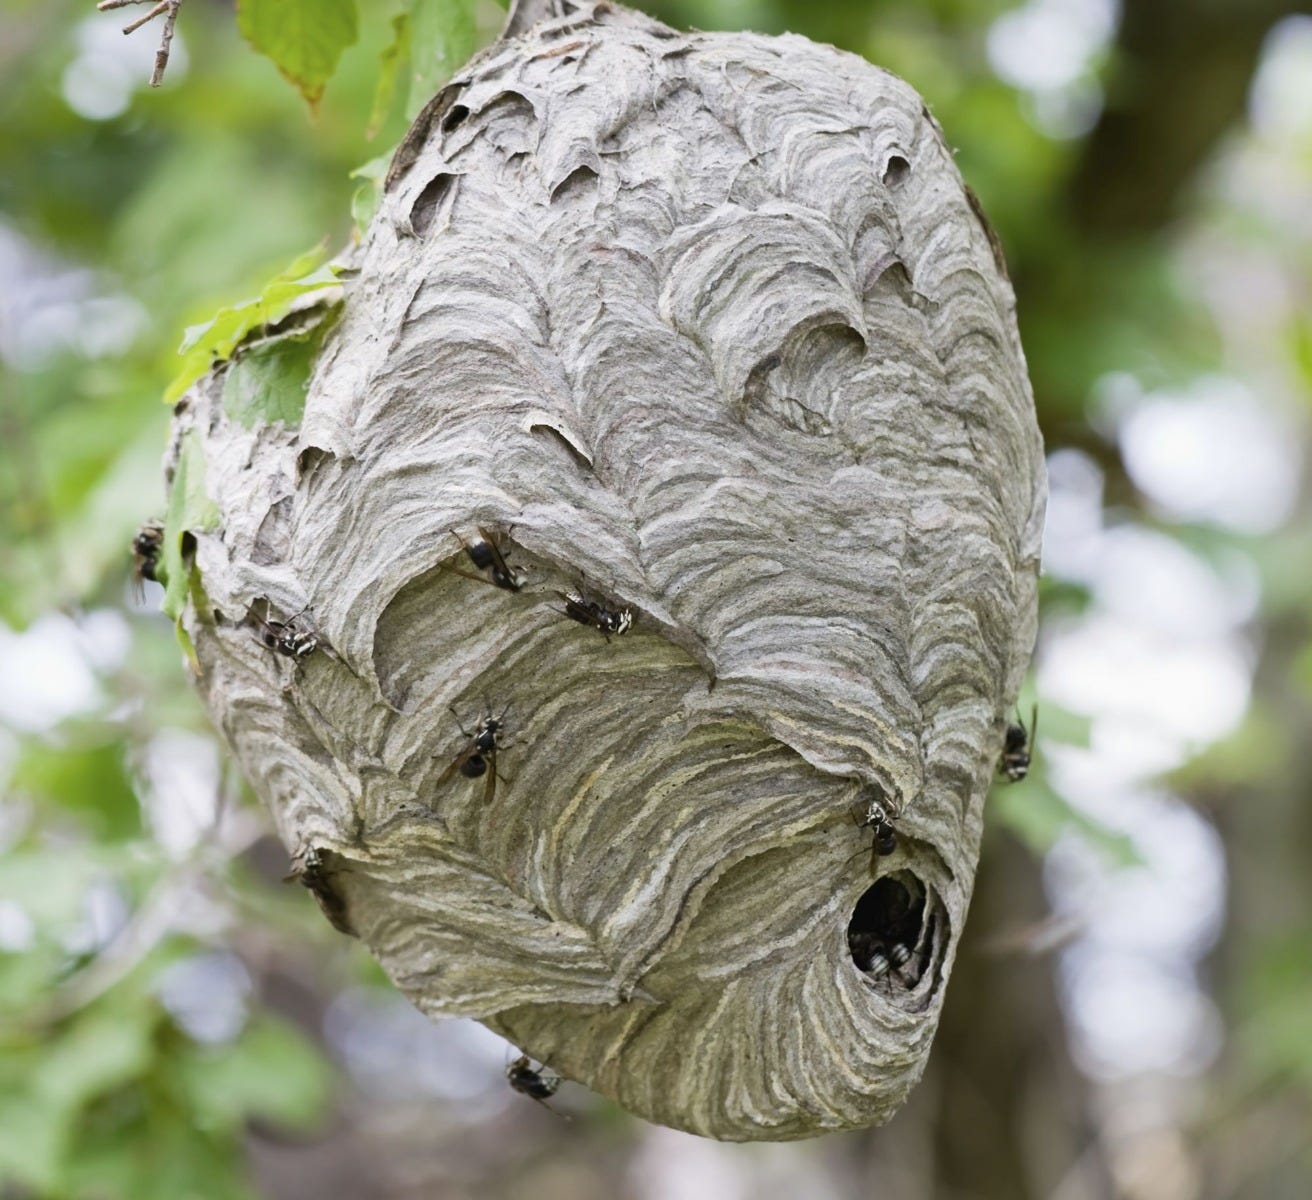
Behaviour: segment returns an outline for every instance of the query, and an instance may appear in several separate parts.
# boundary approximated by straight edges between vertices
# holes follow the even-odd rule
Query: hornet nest
[[[924,1070],[970,897],[985,799],[1033,643],[1045,483],[1041,445],[1002,254],[935,121],[909,85],[854,56],[792,36],[677,32],[623,7],[555,0],[471,62],[423,111],[395,156],[377,213],[337,287],[238,349],[178,404],[168,475],[203,473],[210,516],[183,525],[189,588],[181,625],[194,644],[200,692],[330,920],[363,940],[404,994],[427,1014],[474,1016],[552,1067],[650,1120],[724,1140],[783,1140],[886,1121]],[[253,417],[235,372],[315,324],[322,339],[301,411]]]

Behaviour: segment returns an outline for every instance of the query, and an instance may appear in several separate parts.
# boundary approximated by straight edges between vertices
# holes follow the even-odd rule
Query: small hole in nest
[[[886,163],[882,179],[885,186],[892,188],[898,186],[903,183],[910,173],[910,162],[902,155],[892,155]]]
[[[441,124],[442,131],[449,133],[465,121],[470,114],[470,110],[465,104],[455,104],[447,113]]]
[[[411,227],[417,236],[422,237],[427,231],[440,204],[450,190],[456,179],[455,175],[443,172],[434,176],[419,194],[412,206],[410,214]]]
[[[335,457],[331,452],[320,447],[308,445],[298,454],[296,462],[298,482],[302,482],[324,463]]]
[[[567,450],[576,465],[582,469],[592,470],[592,460],[588,453],[582,448],[563,431],[550,424],[543,422],[530,425],[530,432],[544,437]]]
[[[581,164],[572,171],[562,180],[556,186],[551,193],[550,199],[553,203],[572,194],[584,191],[588,188],[596,185],[598,178],[596,170],[585,164]]]
[[[886,979],[908,989],[920,978],[928,957],[928,938],[924,937],[925,891],[919,880],[908,871],[879,878],[861,895],[855,907],[847,929],[848,949],[857,968],[872,979]]]

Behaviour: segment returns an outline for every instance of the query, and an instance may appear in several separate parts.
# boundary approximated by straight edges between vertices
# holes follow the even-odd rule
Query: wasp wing
[[[465,765],[475,752],[473,745],[458,754],[447,766],[434,784],[434,790],[438,791]]]
[[[513,577],[500,548],[498,537],[484,527],[478,527],[480,536],[486,544],[491,556],[493,569],[500,572],[508,577]]]
[[[450,572],[470,580],[476,581],[489,586],[499,586],[494,581],[478,574],[475,574],[447,564],[440,564],[440,569]]]

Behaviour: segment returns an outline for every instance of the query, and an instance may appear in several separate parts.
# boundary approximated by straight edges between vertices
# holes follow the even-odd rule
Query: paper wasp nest
[[[219,368],[179,405],[174,456],[195,431],[218,520],[195,534],[196,582],[186,614],[206,701],[335,924],[357,933],[424,1013],[476,1016],[554,1069],[652,1120],[721,1139],[791,1139],[884,1121],[925,1067],[970,896],[984,803],[1031,647],[1045,483],[1041,449],[1005,268],[939,129],[912,88],[863,60],[795,37],[677,33],[628,10],[597,5],[555,16],[476,59],[424,112],[400,149],[313,376],[299,427],[233,420]],[[616,637],[566,616],[564,592],[614,620],[627,609],[633,627]],[[479,529],[496,541],[522,589],[494,585]],[[502,717],[490,763],[471,742],[487,716]]]

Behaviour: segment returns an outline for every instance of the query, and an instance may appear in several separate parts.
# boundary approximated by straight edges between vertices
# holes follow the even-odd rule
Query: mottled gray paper
[[[353,926],[401,989],[426,1013],[478,1016],[555,1069],[653,1120],[722,1139],[788,1139],[887,1120],[924,1069],[971,891],[985,795],[1033,642],[1045,482],[1041,447],[1006,273],[936,124],[910,86],[860,59],[794,36],[679,34],[624,8],[581,6],[483,54],[425,111],[399,155],[311,384],[302,427],[241,427],[222,413],[222,368],[188,394],[175,429],[200,431],[221,528],[196,536],[201,584],[184,619],[199,652],[201,691],[297,861],[320,851]],[[910,968],[876,980],[855,966],[845,930],[874,866],[926,898]],[[496,792],[447,768],[466,745],[451,706],[467,728],[509,704]],[[505,553],[529,578],[517,595],[454,573],[479,525],[507,534]],[[327,646],[296,663],[263,647],[242,619],[268,602],[276,619],[302,609]],[[558,591],[579,587],[635,614],[633,631],[610,640],[564,617]],[[881,793],[900,833],[899,851],[876,861],[853,817]]]

